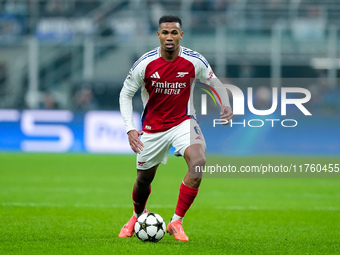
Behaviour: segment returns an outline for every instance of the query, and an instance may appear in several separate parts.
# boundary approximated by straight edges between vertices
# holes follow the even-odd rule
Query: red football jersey
[[[197,78],[204,82],[213,86],[215,85],[210,82],[211,78],[216,78],[210,66],[204,57],[198,53],[184,47],[180,47],[180,52],[178,57],[172,61],[166,61],[161,56],[159,47],[145,54],[138,60],[134,64],[125,80],[120,99],[122,115],[127,129],[127,132],[135,127],[129,115],[133,116],[131,103],[124,102],[124,98],[131,99],[140,86],[142,90],[142,98],[144,109],[142,116],[142,130],[148,133],[152,133],[165,131],[179,124],[185,120],[190,118],[195,112],[190,97],[194,87],[194,80]]]

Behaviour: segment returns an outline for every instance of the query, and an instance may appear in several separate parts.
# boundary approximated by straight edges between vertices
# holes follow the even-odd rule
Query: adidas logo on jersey
[[[150,78],[153,78],[160,79],[160,77],[157,71],[151,75]]]

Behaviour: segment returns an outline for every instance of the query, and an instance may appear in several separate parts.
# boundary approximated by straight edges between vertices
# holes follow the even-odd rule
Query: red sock
[[[184,217],[185,214],[190,207],[197,195],[199,189],[197,189],[190,187],[186,185],[182,182],[180,188],[180,190],[177,204],[175,212],[175,214],[181,217]]]
[[[148,191],[141,193],[137,193],[133,188],[133,193],[132,195],[134,207],[134,211],[136,214],[140,214],[144,211],[147,200],[151,192],[151,186],[150,189]]]

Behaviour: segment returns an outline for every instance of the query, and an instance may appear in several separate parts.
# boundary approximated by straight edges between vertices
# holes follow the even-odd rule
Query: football
[[[166,227],[165,223],[162,217],[155,213],[149,212],[143,214],[139,216],[137,220],[134,228],[136,236],[142,241],[145,242],[156,242],[160,241],[163,237],[165,233]]]

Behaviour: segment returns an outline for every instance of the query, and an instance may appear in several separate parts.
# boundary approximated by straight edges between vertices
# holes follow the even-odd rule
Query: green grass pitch
[[[184,228],[191,241],[187,242],[177,242],[168,234],[158,243],[143,243],[136,237],[122,239],[117,237],[120,229],[132,215],[131,192],[136,173],[135,168],[135,156],[113,155],[79,155],[69,154],[61,155],[39,154],[0,154],[0,254],[237,254],[340,254],[340,178],[321,179],[283,178],[204,178],[199,194],[184,220]],[[161,165],[152,186],[152,192],[147,205],[149,210],[160,214],[168,222],[174,212],[180,183],[186,171],[184,160],[180,158],[170,157],[167,165]],[[233,160],[251,163],[254,158],[233,158]],[[278,157],[276,161],[289,162],[291,157]],[[306,162],[309,158],[294,158],[294,162]],[[316,161],[329,159],[312,158]],[[340,159],[330,158],[333,162]]]

